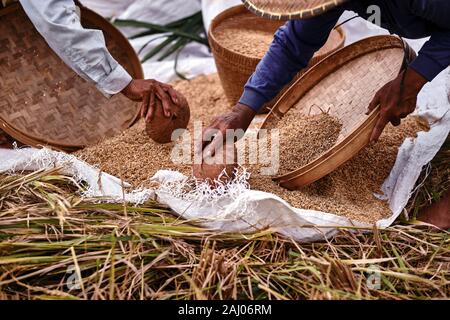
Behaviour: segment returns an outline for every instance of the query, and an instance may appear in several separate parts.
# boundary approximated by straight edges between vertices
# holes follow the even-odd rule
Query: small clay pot
[[[235,177],[237,165],[237,151],[235,146],[231,144],[231,147],[225,147],[217,152],[214,156],[208,159],[204,159],[201,164],[194,164],[192,169],[194,177],[198,180],[207,182],[214,187],[217,183],[216,182],[226,183],[234,179]]]
[[[178,105],[171,103],[172,116],[169,118],[165,117],[161,101],[156,97],[156,109],[153,118],[150,122],[146,123],[146,131],[149,137],[155,142],[163,144],[168,143],[172,141],[172,134],[174,130],[181,129],[186,129],[189,122],[190,116],[190,109],[187,101],[184,96],[178,93],[178,99],[180,100],[180,104]]]

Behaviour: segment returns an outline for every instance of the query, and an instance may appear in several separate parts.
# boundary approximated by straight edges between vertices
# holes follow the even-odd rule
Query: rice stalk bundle
[[[187,221],[173,215],[168,208],[151,201],[140,206],[118,203],[105,203],[103,199],[82,199],[79,195],[84,186],[63,175],[56,168],[17,175],[0,175],[0,299],[430,299],[448,299],[450,295],[450,233],[416,226],[400,225],[384,230],[350,230],[344,228],[333,240],[310,244],[302,244],[280,236],[273,230],[268,229],[249,234],[232,234],[201,228],[198,221]],[[372,281],[375,277],[379,280],[374,288]]]

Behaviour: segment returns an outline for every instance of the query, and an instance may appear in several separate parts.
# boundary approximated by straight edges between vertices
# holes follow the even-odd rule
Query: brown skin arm
[[[409,67],[407,70],[401,73],[398,77],[381,88],[374,97],[368,108],[367,115],[379,105],[380,107],[380,116],[372,133],[370,140],[371,144],[377,142],[386,125],[390,122],[395,126],[400,125],[402,119],[405,118],[414,111],[416,107],[417,97],[422,88],[428,81],[421,75]]]
[[[178,92],[170,85],[154,80],[147,80],[137,79],[132,81],[123,89],[121,93],[131,100],[141,102],[140,113],[141,117],[145,118],[146,122],[150,122],[155,114],[155,98],[159,98],[161,100],[164,111],[164,115],[169,118],[172,114],[171,106],[171,102],[178,105],[179,101],[178,96]]]

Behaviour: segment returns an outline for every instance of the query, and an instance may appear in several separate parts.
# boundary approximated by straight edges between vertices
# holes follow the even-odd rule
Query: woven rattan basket
[[[243,0],[244,5],[252,12],[264,18],[274,20],[282,20],[305,19],[320,15],[349,0]]]
[[[228,100],[233,105],[237,103],[242,94],[244,86],[248,79],[255,70],[262,57],[241,54],[226,47],[217,37],[217,33],[225,28],[248,30],[248,32],[264,32],[272,36],[283,23],[279,21],[273,21],[260,18],[251,13],[242,5],[230,8],[218,15],[212,22],[209,31],[209,40],[215,60],[218,72],[221,82]],[[342,28],[338,28],[333,30],[328,41],[322,49],[317,52],[310,62],[309,67],[315,64],[331,53],[343,47],[345,40],[344,32]],[[281,94],[264,106],[270,109],[279,98]],[[245,41],[236,35],[235,41],[238,43]],[[304,70],[295,78],[297,79],[305,70]],[[267,50],[270,44],[268,41]]]
[[[338,51],[325,59],[305,73],[282,97],[267,116],[261,126],[262,129],[275,129],[279,120],[288,112],[310,115],[326,112],[339,120],[343,125],[337,141],[332,148],[306,165],[285,175],[273,178],[282,186],[289,189],[296,189],[309,185],[333,171],[356,155],[363,148],[369,143],[370,135],[379,116],[379,108],[375,109],[369,116],[365,115],[368,106],[377,91],[384,85],[395,78],[415,56],[414,51],[399,38],[392,36],[376,36],[359,41]]]
[[[0,10],[0,47],[0,84],[2,89],[0,93],[0,124],[2,129],[18,141],[33,146],[46,146],[67,151],[73,151],[98,142],[102,139],[119,133],[134,123],[138,116],[138,104],[130,101],[122,95],[116,95],[110,99],[105,98],[94,86],[76,75],[48,46],[44,39],[39,34],[18,3]],[[143,72],[138,58],[128,41],[118,30],[102,17],[85,8],[81,8],[81,21],[84,27],[103,30],[109,51],[134,78],[143,78]]]

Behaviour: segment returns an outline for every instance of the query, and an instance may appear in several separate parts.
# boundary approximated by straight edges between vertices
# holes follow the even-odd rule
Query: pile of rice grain
[[[256,165],[248,167],[251,173],[250,182],[251,188],[275,194],[289,203],[294,207],[333,213],[362,222],[372,224],[381,219],[389,217],[391,213],[388,203],[377,199],[373,193],[380,193],[380,187],[389,174],[395,162],[399,147],[405,138],[414,136],[419,131],[425,129],[416,118],[410,117],[403,121],[400,127],[387,126],[378,143],[364,149],[354,158],[330,174],[307,187],[296,191],[290,191],[281,187],[272,181],[271,177],[259,174],[261,166]]]
[[[280,136],[280,164],[279,175],[284,175],[307,164],[321,155],[331,148],[336,142],[342,127],[342,125],[339,120],[325,113],[308,116],[293,112],[289,112],[277,124]]]
[[[277,26],[273,21],[266,21],[261,18],[257,18],[260,23],[255,23],[255,17],[240,17],[238,18],[225,20],[218,26],[214,30],[214,37],[220,45],[236,53],[249,57],[262,59],[268,50],[270,45],[273,41]],[[329,38],[325,45],[315,54],[318,55],[322,55],[333,49],[340,40],[341,36],[339,32],[334,29],[330,34]]]
[[[260,175],[258,166],[248,166],[248,170],[252,173],[250,183],[253,189],[274,193],[296,207],[334,213],[363,222],[372,223],[391,214],[387,204],[376,199],[372,194],[379,192],[379,188],[388,175],[395,161],[398,149],[405,138],[413,136],[423,128],[415,118],[409,117],[399,127],[395,128],[389,125],[378,143],[365,149],[356,157],[331,174],[308,187],[298,191],[289,191],[278,186],[267,176]],[[170,161],[170,154],[173,144],[161,145],[155,143],[148,138],[144,131],[144,123],[140,122],[117,137],[115,137],[80,151],[75,154],[89,163],[99,166],[103,171],[122,178],[126,181],[132,183],[134,187],[147,187],[151,186],[148,179],[161,169],[170,169],[177,170],[190,175],[191,169],[190,165],[177,166]],[[217,115],[231,109],[223,92],[217,75],[202,76],[190,81],[180,81],[173,86],[185,95],[189,102],[191,110],[191,126],[193,120],[201,120],[207,124]]]
[[[217,40],[221,45],[230,50],[239,54],[244,55],[249,57],[262,58],[268,50],[269,46],[273,39],[273,33],[263,30],[248,30],[240,27],[238,28],[229,28],[225,27],[219,29],[214,33]]]

